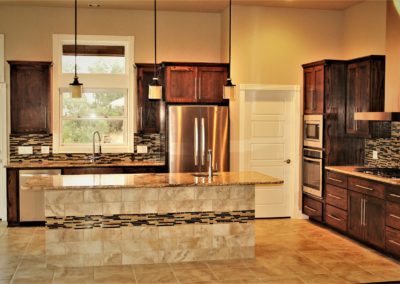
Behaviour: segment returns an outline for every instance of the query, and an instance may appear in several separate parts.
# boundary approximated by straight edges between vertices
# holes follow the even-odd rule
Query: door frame
[[[1,174],[0,183],[0,189],[6,189],[6,170],[3,166],[7,164],[8,155],[7,138],[7,96],[5,78],[5,70],[4,47],[4,35],[0,33],[0,116],[0,120],[3,122],[0,126],[0,143],[1,153],[0,160],[3,162],[0,162],[0,176]],[[0,190],[0,217],[3,221],[7,220],[7,205],[6,196],[7,198],[6,190]]]
[[[300,170],[301,136],[301,126],[302,118],[301,120],[300,98],[301,94],[299,85],[277,85],[255,84],[241,84],[239,88],[239,135],[240,139],[239,144],[239,170],[244,172],[245,168],[245,119],[246,119],[245,104],[247,91],[289,91],[294,92],[290,99],[290,114],[289,118],[290,132],[293,133],[293,138],[290,144],[291,151],[293,155],[292,165],[293,169],[290,182],[293,189],[289,195],[289,210],[291,218],[299,219],[303,219],[304,217],[301,211],[301,193]]]

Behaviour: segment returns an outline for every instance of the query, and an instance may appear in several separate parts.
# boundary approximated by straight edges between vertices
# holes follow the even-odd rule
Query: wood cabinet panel
[[[364,240],[365,236],[365,231],[363,225],[362,211],[363,205],[362,206],[363,200],[363,194],[357,192],[349,191],[348,196],[349,199],[348,204],[348,231],[349,235],[361,240]]]
[[[51,128],[51,62],[38,62],[16,61],[9,61],[10,67],[10,97],[11,133],[51,133]]]
[[[197,71],[196,67],[186,66],[167,66],[166,69],[166,102],[188,103],[197,101]]]
[[[325,215],[325,219],[326,223],[335,228],[345,232],[347,231],[347,212],[327,204],[325,209],[326,211]]]
[[[347,205],[348,200],[347,193],[347,189],[341,188],[333,185],[327,184],[326,185],[326,203],[327,203],[343,210],[347,210],[348,204]]]
[[[222,67],[198,67],[197,71],[198,81],[198,98],[200,102],[213,102],[217,103],[223,101],[223,87],[226,82],[227,78],[227,72],[226,68]]]
[[[373,197],[369,196],[366,196],[365,207],[365,238],[367,242],[376,246],[380,248],[385,248],[385,201],[378,198]]]
[[[348,187],[349,189],[360,193],[379,198],[384,199],[385,195],[385,191],[386,185],[382,183],[375,182],[370,180],[362,179],[353,177],[349,177],[348,180]]]
[[[324,66],[322,63],[321,65],[310,67],[304,68],[304,114],[323,114],[324,110]]]
[[[396,186],[390,186],[386,188],[386,194],[385,192],[386,198],[386,200],[396,203],[400,203],[400,187]]]
[[[62,174],[65,175],[74,175],[93,174],[118,174],[123,173],[123,168],[119,167],[83,167],[81,168],[65,168],[62,170]]]
[[[322,222],[323,210],[322,208],[323,206],[322,202],[316,200],[311,198],[306,195],[303,195],[303,213],[309,216],[310,218],[315,219]]]
[[[389,226],[395,229],[396,229],[400,230],[400,204],[391,202],[390,201],[386,201],[386,226]]]
[[[386,237],[385,235],[386,243],[385,241],[386,250],[390,253],[399,257],[400,257],[400,231],[392,229],[393,228],[386,227]]]
[[[348,179],[346,175],[341,174],[333,172],[328,171],[327,174],[326,179],[326,183],[334,185],[338,187],[347,188],[348,182],[347,184]]]
[[[15,226],[19,225],[19,179],[18,175],[19,171],[14,169],[7,169],[7,218],[8,226]]]

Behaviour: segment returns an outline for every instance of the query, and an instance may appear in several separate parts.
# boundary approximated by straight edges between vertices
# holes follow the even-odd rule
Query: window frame
[[[134,147],[134,119],[135,115],[134,100],[135,87],[134,56],[134,36],[105,36],[83,35],[78,35],[78,43],[81,45],[121,45],[125,46],[125,74],[78,74],[80,82],[84,84],[83,87],[89,89],[120,89],[122,88],[127,90],[126,113],[127,118],[125,134],[126,140],[124,145],[101,144],[103,153],[133,153]],[[62,114],[61,91],[69,86],[73,78],[73,74],[62,74],[62,66],[63,44],[74,44],[74,35],[66,35],[54,34],[53,37],[53,124],[53,153],[92,153],[92,145],[83,144],[69,145],[63,145],[61,132]]]

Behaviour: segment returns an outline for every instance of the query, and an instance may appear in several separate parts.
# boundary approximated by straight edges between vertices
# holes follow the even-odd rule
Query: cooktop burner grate
[[[400,179],[400,169],[396,168],[358,168],[357,171],[358,172],[379,176],[387,178],[396,178]]]

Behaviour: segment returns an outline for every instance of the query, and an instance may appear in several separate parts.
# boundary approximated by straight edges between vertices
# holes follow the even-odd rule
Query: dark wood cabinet
[[[11,108],[10,112],[11,120],[11,133],[19,134],[36,133],[51,133],[51,115],[52,111],[51,96],[51,70],[52,62],[11,61],[7,61],[10,65],[10,104]]]
[[[136,64],[137,68],[137,133],[165,133],[165,102],[162,100],[151,100],[148,98],[149,86],[154,76],[154,69],[153,65],[149,64]],[[162,78],[159,78],[160,84],[162,84]]]
[[[347,68],[346,112],[346,133],[358,137],[368,138],[379,137],[388,137],[390,133],[387,128],[388,128],[387,123],[380,122],[360,121],[354,120],[354,112],[375,112],[384,111],[384,99],[385,56],[369,56],[349,61]]]
[[[303,73],[304,71],[304,114],[324,114],[324,64],[320,64],[315,66],[305,67]]]
[[[312,219],[322,222],[323,218],[323,205],[322,201],[314,199],[309,196],[305,194],[303,194],[303,213],[308,216]]]
[[[200,65],[190,65],[184,66],[180,65],[176,66],[171,66],[167,65],[165,68],[165,75],[166,101],[170,103],[197,103],[201,102],[206,103],[223,103],[223,87],[227,78],[227,65],[217,66],[207,66],[205,63]]]
[[[363,195],[359,193],[351,191],[349,191],[348,197],[349,203],[348,208],[348,233],[352,236],[358,239],[363,240],[364,240],[364,234],[365,236],[363,224],[364,220],[363,206]]]

